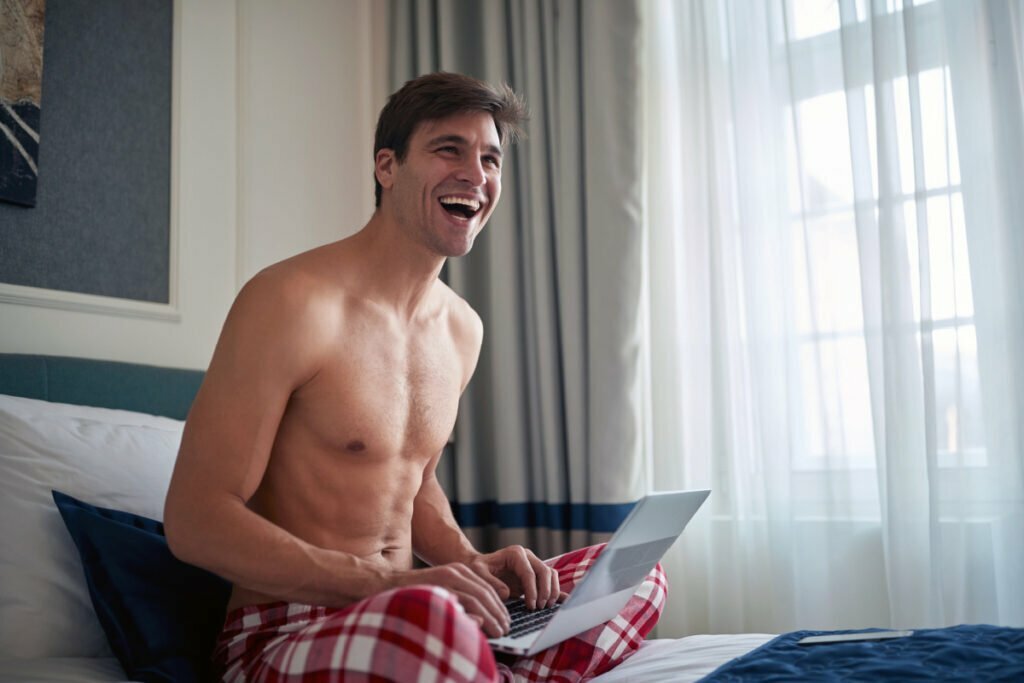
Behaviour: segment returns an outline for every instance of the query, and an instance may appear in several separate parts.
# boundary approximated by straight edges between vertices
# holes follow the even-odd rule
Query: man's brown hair
[[[470,112],[487,112],[493,117],[502,147],[526,136],[521,126],[529,112],[522,99],[506,84],[494,87],[483,81],[458,73],[438,72],[421,76],[409,81],[389,97],[379,116],[375,135],[374,158],[380,149],[392,149],[399,163],[403,161],[408,151],[408,142],[416,128],[422,122],[442,119],[452,115]],[[382,187],[374,175],[376,206],[380,206]]]

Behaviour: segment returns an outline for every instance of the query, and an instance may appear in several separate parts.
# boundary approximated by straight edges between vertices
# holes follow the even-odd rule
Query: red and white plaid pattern
[[[453,595],[443,588],[425,585],[390,590],[343,608],[329,608],[279,602],[243,608],[230,612],[212,657],[225,682],[332,681],[445,681],[467,682],[496,679],[495,661],[476,622],[467,617]]]
[[[518,659],[509,666],[496,663],[483,632],[446,589],[424,585],[390,590],[343,608],[328,608],[279,602],[236,609],[228,615],[213,656],[223,681],[244,682],[424,681],[581,681],[607,671],[634,652],[658,619],[665,603],[666,581],[659,565],[616,618],[532,657]],[[548,561],[558,572],[563,590],[571,590],[605,546],[601,545],[574,551]]]
[[[667,581],[659,563],[647,577],[620,613],[610,621],[595,627],[531,657],[520,658],[509,667],[499,663],[501,679],[507,681],[549,681],[561,683],[573,683],[586,680],[608,671],[634,653],[657,622],[665,605],[667,593]],[[545,562],[558,571],[562,591],[570,592],[604,549],[604,543],[568,553]]]

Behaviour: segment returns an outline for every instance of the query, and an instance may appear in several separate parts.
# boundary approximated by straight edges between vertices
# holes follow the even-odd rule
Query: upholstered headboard
[[[204,375],[203,371],[160,367],[119,362],[42,355],[0,354],[0,394],[4,394],[64,403],[128,410],[180,419],[185,418]]]

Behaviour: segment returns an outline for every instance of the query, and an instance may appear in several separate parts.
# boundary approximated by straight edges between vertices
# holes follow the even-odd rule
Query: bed
[[[90,584],[103,582],[87,564],[53,498],[53,489],[98,508],[117,510],[159,521],[185,415],[202,378],[201,372],[104,361],[31,355],[0,354],[0,681],[104,682],[129,680],[103,628],[128,630],[123,623],[103,623],[103,609],[97,609]],[[697,680],[727,661],[763,643],[769,636],[743,635],[651,640],[619,669],[601,677],[599,681]],[[213,587],[211,601],[219,599]]]
[[[189,681],[205,675],[192,667],[209,633],[219,628],[229,587],[221,579],[175,562],[162,539],[162,508],[187,409],[202,379],[202,372],[105,361],[0,353],[0,681],[36,681],[86,683],[137,680]],[[1024,630],[986,626],[939,629],[883,645],[848,644],[827,649],[799,647],[795,641],[807,633],[708,635],[648,640],[626,663],[594,680],[603,683],[715,680],[795,680],[844,665],[848,679],[877,679],[879,658],[900,678],[893,661],[905,662],[904,677],[935,679],[954,671],[973,680],[986,679],[984,666],[991,666],[992,680],[1024,678]],[[919,668],[937,662],[954,668],[941,670]]]

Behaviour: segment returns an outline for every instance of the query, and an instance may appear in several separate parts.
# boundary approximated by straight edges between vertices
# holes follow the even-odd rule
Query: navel
[[[346,444],[346,450],[353,452],[360,452],[365,450],[366,448],[365,444],[359,440],[352,440]]]

